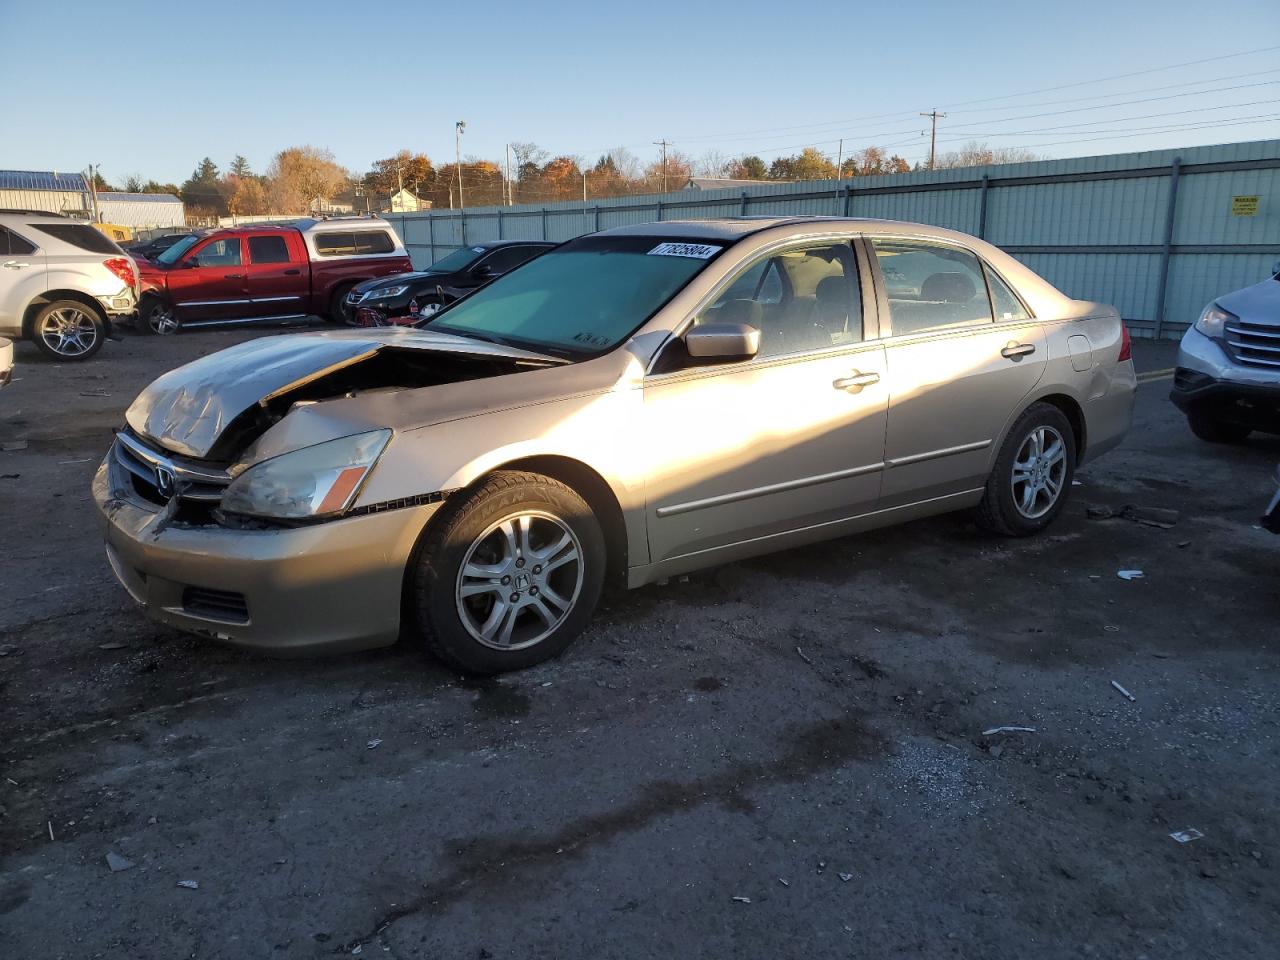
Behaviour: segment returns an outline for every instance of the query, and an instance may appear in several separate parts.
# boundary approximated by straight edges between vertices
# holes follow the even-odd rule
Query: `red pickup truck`
[[[185,237],[152,260],[139,260],[141,291],[138,313],[138,329],[159,334],[173,333],[181,328],[232,323],[293,320],[317,313],[337,322],[345,319],[344,299],[348,290],[361,281],[413,270],[406,250],[388,222],[373,217],[329,220],[301,220],[285,225],[260,225],[212,230]]]

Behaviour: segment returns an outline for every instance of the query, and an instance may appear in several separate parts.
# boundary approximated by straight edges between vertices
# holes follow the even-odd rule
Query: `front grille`
[[[1280,326],[1237,321],[1226,325],[1226,340],[1231,357],[1239,363],[1270,368],[1280,368]]]
[[[176,497],[183,502],[212,509],[218,505],[230,478],[222,466],[194,461],[171,454],[143,440],[130,430],[118,432],[112,453],[117,463],[130,474],[135,492],[145,500],[158,505],[166,505]]]
[[[230,623],[246,624],[250,621],[245,597],[239,593],[191,586],[184,589],[182,601],[183,611],[193,616]]]
[[[366,294],[352,289],[347,295],[346,299],[348,303],[355,304],[363,300]]]

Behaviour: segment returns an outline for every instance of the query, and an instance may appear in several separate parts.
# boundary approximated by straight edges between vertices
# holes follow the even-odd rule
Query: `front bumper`
[[[1235,363],[1217,342],[1192,329],[1184,335],[1179,351],[1170,400],[1188,416],[1199,416],[1243,425],[1265,432],[1280,433],[1280,368],[1272,369]]]
[[[294,528],[239,530],[217,526],[165,525],[159,508],[137,496],[123,470],[108,456],[94,476],[93,497],[104,533],[108,559],[119,581],[152,619],[189,632],[243,646],[279,653],[330,652],[370,648],[392,644],[399,635],[404,574],[419,534],[439,504],[424,505]]]

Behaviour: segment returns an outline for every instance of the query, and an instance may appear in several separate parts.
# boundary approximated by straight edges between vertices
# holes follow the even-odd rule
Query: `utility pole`
[[[511,173],[511,150],[509,142],[506,146],[506,184],[505,188],[506,196],[506,202],[508,206],[513,205],[513,183]]]
[[[673,145],[664,139],[652,143],[659,145],[662,151],[662,192],[667,192],[667,148]]]
[[[837,171],[837,179],[842,179],[842,169],[843,147],[843,137],[839,141],[836,167]]]
[[[920,112],[921,116],[931,118],[931,133],[930,131],[931,143],[928,168],[931,172],[935,167],[936,150],[936,132],[938,119],[947,117],[947,114],[938,112],[936,108],[928,113]]]
[[[583,186],[583,194],[582,196],[584,204],[587,200],[587,171],[584,170],[582,174]]]
[[[455,124],[455,146],[456,168],[458,183],[458,205],[459,209],[465,209],[463,197],[463,190],[462,169],[460,155],[460,138],[465,129],[466,125],[465,121],[457,121]]]

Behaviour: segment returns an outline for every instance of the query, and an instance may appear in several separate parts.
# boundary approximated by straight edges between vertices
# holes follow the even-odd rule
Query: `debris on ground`
[[[374,749],[383,743],[382,739],[375,738],[368,741],[366,745],[367,749]]]
[[[23,440],[0,442],[0,451],[7,452],[12,452],[27,449],[29,441]]]
[[[1004,725],[988,729],[983,731],[983,736],[992,736],[998,734],[1012,732],[1024,732],[1035,733],[1037,729],[1025,726],[1020,726]]]
[[[853,874],[841,872],[842,873],[837,874],[842,882],[850,882],[853,878]]]
[[[735,896],[731,898],[735,902],[749,904],[752,902],[749,897],[739,896]]]
[[[109,642],[107,643],[99,644],[98,649],[106,651],[117,650],[126,648],[126,644],[119,642]]]
[[[790,885],[788,881],[783,878],[779,877],[778,882],[785,887],[789,887]]]
[[[195,880],[179,880],[176,885],[182,888],[195,890],[199,888],[199,882]]]
[[[1132,569],[1130,570],[1119,570],[1116,575],[1123,580],[1130,581],[1143,578],[1145,573],[1141,570]]]
[[[1184,540],[1179,542],[1175,545],[1180,549],[1185,548],[1191,544],[1192,540]]]
[[[0,657],[5,657],[21,653],[21,648],[13,645],[5,644],[7,645],[0,645]]]
[[[1119,516],[1125,519],[1145,525],[1166,529],[1170,528],[1177,524],[1180,516],[1179,511],[1171,509],[1126,505],[1120,512]]]
[[[1184,830],[1176,831],[1169,834],[1171,838],[1180,843],[1188,843],[1201,838],[1205,835],[1196,828],[1189,827]]]
[[[111,394],[104,391],[81,391],[78,396],[87,397],[109,398]]]
[[[796,646],[795,650],[799,657],[808,665],[812,666],[813,662],[811,658],[807,656],[799,646]]]
[[[1111,519],[1115,514],[1113,510],[1108,506],[1103,505],[1099,506],[1091,506],[1087,508],[1086,515],[1088,519],[1099,520]]]
[[[55,841],[54,831],[53,830],[51,820],[47,820],[47,827],[50,841]]]
[[[1132,702],[1136,702],[1136,699],[1128,690],[1115,680],[1111,680],[1111,686]]]
[[[22,475],[18,473],[6,473],[4,474],[0,474],[0,479],[19,479]]]
[[[112,872],[120,872],[128,870],[135,866],[135,863],[127,858],[112,851],[108,851],[105,856],[106,862]]]

